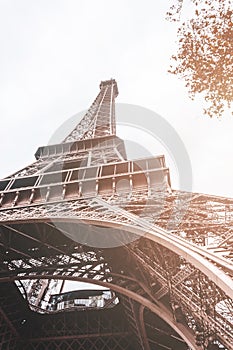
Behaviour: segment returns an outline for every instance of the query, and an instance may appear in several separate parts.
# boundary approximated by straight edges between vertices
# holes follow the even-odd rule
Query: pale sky
[[[221,120],[213,119],[203,115],[203,101],[199,98],[191,102],[184,86],[184,82],[167,72],[170,56],[176,52],[176,25],[165,20],[165,13],[172,1],[162,0],[147,0],[143,2],[135,0],[91,0],[0,0],[0,97],[1,135],[0,141],[1,157],[0,177],[2,178],[29,164],[34,160],[33,155],[39,146],[46,145],[56,129],[71,116],[89,107],[98,93],[100,80],[113,78],[117,80],[119,91],[117,102],[138,105],[156,112],[168,122],[178,133],[185,146],[192,164],[193,178],[193,191],[215,194],[233,197],[233,165],[232,161],[233,145],[233,118],[228,111]],[[189,0],[185,0],[187,14],[191,8]],[[166,153],[170,167],[174,170],[174,164]],[[120,134],[121,128],[117,128],[120,136],[126,137],[126,130]],[[135,133],[135,142],[142,142]],[[171,180],[176,176],[172,169]],[[146,126],[146,119],[142,114],[142,119]],[[157,154],[161,153],[160,146]]]

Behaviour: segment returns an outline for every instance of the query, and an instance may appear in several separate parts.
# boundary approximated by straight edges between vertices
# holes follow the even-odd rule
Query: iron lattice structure
[[[38,148],[36,155],[36,162],[0,181],[0,317],[1,349],[61,349],[146,349],[193,349],[233,349],[233,260],[233,199],[173,190],[170,184],[169,171],[162,156],[131,161],[127,159],[124,142],[115,135],[115,98],[119,92],[114,79],[100,83],[99,95],[81,121],[62,143]],[[88,282],[111,289],[114,297],[101,308],[68,308],[52,309],[50,303],[51,291],[54,285],[64,286],[64,281]]]

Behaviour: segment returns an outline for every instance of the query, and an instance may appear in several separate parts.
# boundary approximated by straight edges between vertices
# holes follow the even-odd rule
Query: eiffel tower
[[[116,349],[143,350],[186,349],[198,350],[233,349],[233,199],[175,190],[171,187],[168,169],[163,156],[128,161],[123,140],[116,136],[115,102],[118,92],[116,81],[112,79],[100,83],[100,92],[87,112],[75,128],[61,143],[40,147],[35,154],[36,162],[0,181],[0,348],[13,350]],[[81,282],[89,283],[92,289],[83,288]],[[72,284],[72,289],[63,289]]]

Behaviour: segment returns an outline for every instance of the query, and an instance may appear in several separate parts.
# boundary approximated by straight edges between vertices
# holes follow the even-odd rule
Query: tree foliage
[[[184,79],[191,98],[193,98],[200,92],[203,96],[206,103],[206,107],[203,112],[211,117],[215,116],[221,117],[226,107],[231,108],[233,99],[233,5],[232,0],[187,0],[193,2],[194,12],[192,18],[182,23],[180,19],[183,8],[183,0],[176,0],[176,2],[170,9],[167,14],[167,19],[174,21],[178,21],[179,25],[177,34],[178,38],[178,49],[176,54],[172,56],[172,61],[169,72],[178,76]]]

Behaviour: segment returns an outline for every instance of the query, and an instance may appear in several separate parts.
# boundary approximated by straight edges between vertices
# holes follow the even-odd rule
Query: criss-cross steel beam
[[[137,341],[139,350],[166,346],[166,342],[161,345],[156,337],[150,337],[155,322],[143,322],[148,310],[162,317],[183,339],[193,349],[216,347],[232,349],[233,329],[233,199],[175,190],[171,189],[169,170],[166,166],[164,156],[153,157],[131,161],[127,159],[124,142],[115,135],[115,101],[118,91],[115,79],[100,83],[100,92],[87,113],[62,143],[40,147],[35,154],[36,162],[0,181],[0,255],[1,259],[0,280],[3,284],[10,281],[11,290],[16,288],[13,282],[22,280],[21,285],[17,282],[19,294],[25,298],[24,313],[28,306],[52,320],[52,315],[42,304],[49,295],[49,283],[53,280],[91,282],[106,286],[127,301],[125,307],[135,333],[140,333]],[[48,338],[41,336],[36,340],[24,341],[23,348],[28,349],[30,345],[56,346],[57,333],[47,345]],[[73,340],[64,334],[63,341],[68,347],[84,349],[90,345],[87,336],[85,345],[72,345]],[[12,308],[2,309],[13,328],[18,322],[11,317]],[[37,292],[37,301],[32,303],[29,290],[32,286]],[[98,339],[93,338],[92,347],[98,349]],[[95,244],[99,237],[103,237],[98,249]],[[78,226],[86,232],[83,236],[78,233]],[[105,229],[105,237],[100,236],[101,228]],[[116,246],[107,246],[114,241]],[[30,288],[25,286],[31,281]]]
[[[197,350],[202,349],[196,345],[194,336],[193,335],[188,328],[181,324],[174,322],[172,313],[168,310],[161,304],[159,306],[150,301],[142,296],[136,293],[122,287],[118,285],[115,285],[111,283],[93,279],[85,278],[81,278],[74,276],[70,276],[56,275],[56,278],[60,280],[67,280],[71,281],[92,283],[100,286],[109,288],[114,291],[125,296],[134,300],[140,304],[143,305],[166,321],[177,333],[181,335],[186,342],[193,350]],[[33,276],[15,276],[0,278],[0,283],[11,282],[17,280],[35,279],[35,277],[39,279],[53,279],[55,275],[37,275]]]

